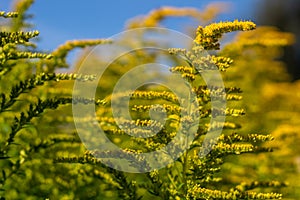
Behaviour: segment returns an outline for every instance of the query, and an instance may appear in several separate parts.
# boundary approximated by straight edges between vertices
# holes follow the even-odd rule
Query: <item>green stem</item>
[[[183,156],[184,160],[183,158],[183,183],[184,181],[183,189],[184,195],[187,196],[187,180],[188,182],[187,178],[188,162],[188,153],[189,153],[188,149],[184,152]],[[189,91],[187,111],[188,112],[187,115],[191,115],[192,111],[192,101],[194,101],[190,98],[192,98],[192,91]],[[188,137],[186,137],[185,145],[188,145]],[[192,82],[191,80],[190,85],[193,85],[193,81]]]

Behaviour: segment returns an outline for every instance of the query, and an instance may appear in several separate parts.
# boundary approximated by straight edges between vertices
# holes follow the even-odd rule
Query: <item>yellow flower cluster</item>
[[[9,18],[13,18],[18,16],[18,13],[16,12],[8,12],[0,11],[0,17]]]
[[[194,68],[187,66],[175,66],[177,67],[173,67],[169,70],[172,72],[180,72],[182,77],[190,81],[194,81],[196,79],[194,71]]]
[[[230,153],[238,154],[247,152],[251,152],[254,151],[255,147],[251,144],[238,144],[236,143],[232,144],[228,144],[220,142],[221,143],[216,144],[214,148],[214,150],[215,150],[221,153],[227,153],[232,154]]]
[[[136,99],[145,99],[149,100],[156,99],[162,99],[175,103],[179,102],[178,101],[178,97],[172,93],[171,92],[163,91],[134,91],[136,92],[132,93],[130,97]]]
[[[256,28],[256,26],[253,22],[249,21],[240,21],[236,20],[232,22],[225,22],[213,23],[205,27],[199,26],[196,33],[196,37],[193,41],[199,45],[202,45],[205,49],[209,50],[214,49],[219,49],[220,45],[218,41],[222,36],[225,33],[241,30],[239,31],[245,31],[252,30]]]
[[[61,67],[59,68],[64,68],[68,67],[68,65],[66,61],[66,58],[69,52],[74,49],[77,48],[85,48],[83,47],[93,46],[101,44],[107,44],[112,42],[111,40],[103,39],[92,39],[88,40],[78,40],[68,41],[61,45],[56,49],[52,52],[53,58],[53,59],[46,61],[45,62],[47,66],[47,69],[44,69],[48,72],[53,72],[54,68]],[[43,65],[43,63],[40,64]]]
[[[89,46],[94,46],[94,45],[110,43],[112,42],[111,40],[103,39],[92,39],[90,40],[76,40],[68,41],[61,45],[55,50],[54,50],[52,54],[57,57],[63,58],[64,57],[68,54],[67,53],[75,48],[83,48]]]
[[[102,171],[95,169],[93,172],[93,176],[94,176],[103,180],[105,180],[105,182],[110,184],[111,186],[116,187],[120,189],[122,189],[122,188],[111,176],[111,175]]]
[[[3,46],[10,43],[13,44],[23,44],[29,41],[29,39],[30,39],[39,35],[39,32],[37,31],[33,31],[27,32],[19,31],[17,32],[0,32],[0,39],[1,37],[0,45]]]
[[[187,199],[200,199],[198,198],[205,199],[254,199],[281,199],[282,195],[277,193],[268,193],[248,192],[241,192],[237,190],[234,190],[230,192],[225,192],[217,190],[214,190],[203,188],[198,184],[188,190],[189,195]]]
[[[178,114],[182,111],[180,110],[184,110],[184,108],[180,108],[180,107],[174,105],[162,104],[162,108],[161,106],[149,105],[135,105],[132,107],[132,111],[136,111],[141,112],[147,111],[151,109],[153,109],[155,111],[163,111],[164,108],[167,112],[171,113],[175,113]]]
[[[240,128],[240,125],[230,122],[223,122],[225,123],[217,122],[212,122],[214,123],[205,124],[205,126],[209,132],[210,131],[220,129],[235,129]]]
[[[140,16],[130,21],[127,26],[128,29],[132,28],[147,27],[155,27],[164,19],[168,17],[191,17],[199,21],[199,22],[203,21],[206,22],[211,20],[226,7],[225,4],[217,3],[218,4],[211,4],[206,7],[204,11],[201,11],[197,9],[188,7],[180,8],[167,6],[156,9],[152,11],[147,15],[143,17]]]
[[[221,56],[211,56],[212,61],[214,62],[220,71],[225,71],[226,69],[230,67],[230,66],[233,62],[234,61],[230,58]]]
[[[279,31],[277,28],[265,26],[263,27],[259,27],[255,30],[248,32],[244,32],[237,34],[235,41],[225,46],[222,51],[222,54],[227,55],[231,55],[231,57],[235,55],[237,56],[244,51],[245,48],[254,47],[258,46],[259,47],[281,47],[291,45],[295,42],[295,38],[293,34]]]

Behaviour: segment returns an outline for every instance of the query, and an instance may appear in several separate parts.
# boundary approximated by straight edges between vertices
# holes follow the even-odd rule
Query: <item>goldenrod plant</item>
[[[235,159],[231,166],[227,165],[224,169],[225,174],[230,173],[230,179],[238,179],[243,173],[246,175],[245,179],[252,177],[257,177],[260,179],[277,176],[279,180],[289,182],[289,187],[280,189],[285,195],[286,199],[299,199],[299,163],[298,165],[299,150],[297,147],[297,143],[299,136],[297,129],[298,125],[298,95],[298,81],[292,84],[290,75],[289,75],[283,62],[278,59],[283,55],[283,51],[282,47],[293,44],[295,40],[292,34],[279,31],[276,27],[258,27],[256,31],[238,33],[233,42],[225,46],[220,55],[227,56],[231,55],[235,61],[232,68],[226,75],[226,82],[230,85],[235,85],[238,80],[244,91],[243,106],[247,111],[247,119],[239,122],[245,124],[240,131],[245,133],[249,130],[265,130],[273,135],[276,139],[271,143],[273,148],[277,149],[275,152],[258,156],[247,155],[242,158]],[[247,76],[243,75],[243,71],[248,71]],[[253,123],[244,123],[250,121]]]
[[[242,135],[228,133],[220,136],[217,143],[209,154],[204,158],[199,158],[199,151],[206,147],[201,147],[203,137],[209,130],[218,129],[219,124],[200,123],[194,134],[196,138],[193,142],[193,147],[186,152],[172,164],[161,170],[156,170],[143,174],[134,175],[129,173],[119,172],[109,176],[102,174],[102,178],[118,189],[120,197],[124,199],[154,198],[155,195],[158,199],[264,199],[281,198],[281,194],[273,193],[270,187],[280,187],[285,186],[285,182],[267,181],[251,181],[239,183],[235,181],[229,185],[230,180],[223,180],[215,174],[220,172],[226,156],[247,153],[257,153],[272,150],[268,148],[260,147],[260,143],[274,139],[269,135],[250,134]],[[154,88],[150,91],[148,87],[130,94],[131,102],[130,110],[135,119],[131,121],[122,119],[116,119],[111,112],[111,96],[104,98],[104,102],[108,102],[97,109],[97,120],[111,141],[123,148],[125,157],[129,157],[135,161],[142,161],[139,165],[133,162],[132,167],[142,171],[152,167],[141,153],[155,151],[162,148],[174,138],[179,128],[180,120],[182,115],[181,111],[188,112],[186,108],[179,105],[180,99],[165,88]],[[237,117],[245,114],[244,109],[233,109],[229,108],[212,112],[209,108],[210,98],[219,98],[220,101],[224,101],[222,94],[226,94],[225,100],[234,102],[241,99],[241,89],[236,87],[226,87],[224,91],[217,87],[208,87],[203,85],[198,69],[203,70],[210,67],[208,63],[213,63],[223,73],[234,62],[229,56],[221,56],[217,55],[209,56],[200,56],[204,50],[218,50],[220,46],[219,40],[224,33],[240,30],[245,31],[253,30],[256,26],[252,21],[237,21],[214,23],[204,27],[200,26],[197,30],[192,50],[171,48],[168,53],[183,58],[186,62],[182,65],[169,68],[172,72],[181,74],[183,79],[193,86],[193,90],[197,95],[197,100],[200,106],[191,113],[200,111],[202,122],[223,113],[230,117]],[[56,162],[102,164],[100,160],[92,156],[96,155],[102,157],[114,159],[121,155],[116,152],[97,152],[87,151],[84,156],[66,157],[58,158]],[[167,122],[163,129],[156,135],[147,139],[129,137],[126,132],[134,135],[143,134],[151,134],[151,131],[159,130],[162,125],[157,121],[149,119],[148,111],[152,109],[158,111],[162,109],[166,110],[168,115]],[[240,124],[227,120],[224,125],[224,129],[235,129],[240,128]],[[122,66],[122,70],[128,66],[120,62],[114,63],[116,68]],[[140,53],[136,54],[136,60],[140,59],[144,60],[145,55]],[[129,93],[119,93],[114,97],[120,99]],[[108,169],[108,173],[116,173],[116,170]],[[105,77],[112,82],[112,75]],[[269,188],[265,194],[261,188]],[[145,127],[138,130],[137,125]],[[173,152],[178,144],[174,143]],[[154,105],[161,104],[163,108]],[[210,93],[216,95],[211,97]],[[101,57],[98,62],[101,63]]]
[[[94,40],[71,41],[59,47],[51,53],[37,52],[35,49],[35,44],[29,41],[38,36],[39,32],[35,30],[31,31],[26,31],[30,27],[25,21],[28,17],[26,11],[34,1],[27,0],[25,1],[16,1],[14,5],[15,12],[7,12],[1,11],[0,16],[7,21],[2,20],[0,50],[1,51],[0,78],[1,89],[0,128],[1,132],[0,139],[0,166],[1,171],[0,182],[1,199],[25,199],[31,197],[38,196],[31,192],[27,193],[25,188],[22,192],[21,185],[22,179],[35,182],[34,175],[40,176],[46,173],[41,168],[49,163],[46,159],[42,161],[39,157],[33,156],[48,148],[62,142],[74,141],[73,137],[68,134],[55,134],[38,129],[37,125],[39,120],[47,110],[55,110],[61,105],[72,104],[73,100],[71,96],[58,96],[63,93],[60,91],[51,91],[52,84],[56,82],[74,80],[87,81],[94,80],[94,75],[89,75],[58,73],[54,73],[55,68],[66,67],[66,57],[69,51],[77,47],[81,48],[88,46],[110,42],[107,40],[98,39]],[[48,194],[43,192],[38,187],[33,190],[42,192],[41,196],[46,198]],[[85,101],[78,99],[77,103]],[[52,125],[43,123],[48,127]]]
[[[263,177],[248,176],[246,166],[241,176],[226,174],[230,165],[236,161],[232,157],[246,158],[252,154],[254,158],[269,154],[273,149],[265,145],[274,140],[273,136],[256,131],[250,133],[244,127],[246,110],[239,103],[242,99],[240,85],[245,86],[235,72],[230,80],[230,70],[236,71],[244,58],[247,63],[251,54],[244,47],[264,47],[283,46],[292,43],[292,36],[272,29],[259,33],[267,35],[250,40],[259,30],[253,22],[236,20],[209,24],[205,26],[200,26],[195,30],[191,48],[168,48],[167,52],[155,52],[144,49],[137,50],[112,63],[99,81],[99,87],[94,98],[79,95],[72,88],[74,82],[86,83],[87,87],[97,79],[95,67],[106,63],[98,57],[86,61],[91,67],[82,74],[79,69],[84,59],[79,60],[74,73],[57,73],[58,69],[70,67],[65,58],[73,48],[83,48],[89,46],[114,44],[113,40],[101,39],[66,42],[50,53],[36,52],[34,43],[30,43],[31,39],[38,36],[38,31],[26,31],[30,26],[25,22],[27,10],[33,2],[32,0],[16,1],[15,8],[16,12],[0,12],[1,18],[13,19],[1,27],[0,102],[0,199],[163,199],[282,199],[281,188],[287,186],[284,181],[270,176]],[[113,88],[119,78],[137,65],[156,62],[163,55],[167,54],[171,64],[170,72],[179,76],[185,84],[190,86],[190,96],[184,99],[165,87],[152,84],[137,88],[132,94],[125,91],[113,94]],[[133,21],[126,28],[157,26],[164,17],[175,16],[190,16],[203,21],[211,21],[219,9],[215,6],[211,6],[204,12],[190,8],[181,8],[165,7],[152,12],[140,22]],[[119,151],[103,151],[97,148],[91,149],[84,146],[87,138],[95,147],[98,141],[95,133],[90,131],[89,126],[100,126],[109,140],[119,147]],[[171,154],[183,150],[174,160],[163,167],[153,169],[152,163],[144,157],[144,153],[159,151],[172,143],[159,161],[163,163]],[[71,105],[94,105],[96,113],[96,121],[88,117],[76,119],[72,115]],[[133,119],[116,118],[113,114],[113,101],[121,104],[124,99],[129,98],[129,113]],[[225,87],[215,84],[207,85],[202,75],[210,70],[220,72],[225,81]],[[235,31],[244,31],[240,38],[222,48],[220,40],[224,34]],[[212,107],[213,102],[222,105],[227,101],[227,107],[218,109]],[[131,39],[125,38],[122,42],[129,46],[135,46]],[[126,170],[118,170],[129,162],[130,167]],[[271,62],[275,55],[269,55],[266,62]],[[77,119],[82,126],[73,126]],[[213,133],[223,130],[222,134],[215,136]],[[84,132],[86,138],[80,137],[79,132]],[[143,75],[133,81],[143,80]],[[211,75],[207,76],[213,81],[215,77]],[[165,115],[154,115],[165,111]],[[118,163],[114,167],[108,163]],[[157,79],[162,75],[156,72]],[[148,42],[137,40],[141,43]]]
[[[213,20],[219,13],[225,11],[228,5],[224,3],[212,3],[208,5],[207,5],[204,11],[199,10],[195,8],[189,7],[177,8],[179,7],[164,6],[160,8],[152,10],[150,13],[144,16],[139,16],[130,20],[127,24],[126,29],[145,27],[157,27],[164,19],[172,17],[190,17],[194,19],[199,23],[208,23],[208,22]]]

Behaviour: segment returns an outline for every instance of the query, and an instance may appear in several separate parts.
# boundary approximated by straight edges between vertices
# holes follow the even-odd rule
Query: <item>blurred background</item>
[[[40,38],[39,47],[44,50],[52,50],[67,40],[75,39],[96,38],[107,38],[124,30],[125,22],[134,17],[147,14],[152,10],[164,6],[187,7],[194,7],[202,10],[213,1],[207,0],[200,1],[198,0],[192,0],[185,2],[178,0],[150,1],[146,3],[138,0],[126,1],[101,1],[95,0],[70,2],[57,0],[47,1],[36,0],[28,12],[34,14],[32,21],[35,26],[34,28],[40,31]],[[285,48],[285,55],[281,58],[288,64],[288,71],[292,76],[292,80],[300,79],[300,69],[299,65],[300,61],[299,39],[300,31],[300,2],[297,0],[288,0],[284,1],[278,0],[246,0],[240,1],[224,0],[224,9],[222,13],[216,17],[214,21],[239,19],[248,20],[252,20],[259,25],[276,25],[281,31],[294,32],[297,36],[297,41],[294,46]],[[165,26],[182,32],[188,25],[193,26],[197,26],[196,21],[186,19],[181,17],[173,20],[168,19],[163,22]],[[2,0],[0,7],[3,10],[10,10],[12,0]],[[72,56],[68,59],[73,62],[75,51]]]

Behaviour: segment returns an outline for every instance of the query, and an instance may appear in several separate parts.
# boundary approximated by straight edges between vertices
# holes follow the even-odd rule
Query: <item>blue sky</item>
[[[163,6],[196,7],[194,8],[203,9],[210,2],[215,2],[210,0],[190,0],[186,1],[180,0],[153,0],[149,1],[133,0],[111,0],[107,1],[95,0],[76,1],[66,0],[53,0],[49,1],[41,0],[36,0],[29,12],[30,13],[35,15],[32,21],[35,25],[34,29],[40,30],[40,42],[39,47],[44,50],[52,50],[67,40],[90,38],[104,38],[109,37],[122,31],[127,20],[138,15],[143,15],[156,8]],[[221,1],[230,3],[230,9],[228,13],[220,15],[219,19],[227,20],[231,20],[236,18],[241,19],[253,19],[253,15],[255,8],[255,6],[259,0],[225,0]],[[1,10],[10,10],[8,5],[13,1],[10,0],[1,0],[0,7]],[[171,28],[177,29],[176,24],[170,24]]]

